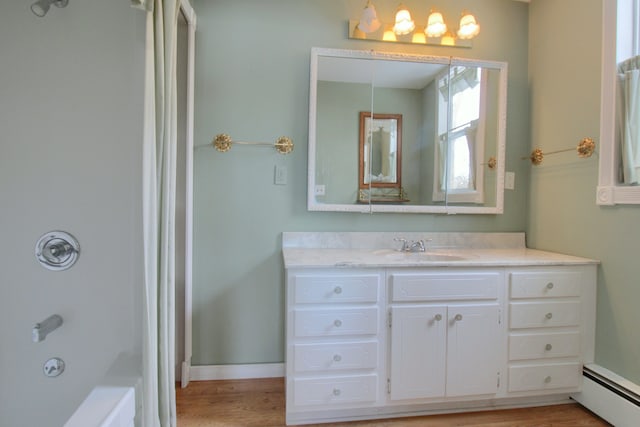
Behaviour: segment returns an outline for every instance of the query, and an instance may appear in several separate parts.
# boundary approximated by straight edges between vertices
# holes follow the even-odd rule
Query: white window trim
[[[640,204],[640,186],[621,185],[618,181],[618,161],[620,157],[619,146],[615,139],[616,130],[615,123],[617,63],[619,58],[632,56],[632,43],[618,43],[617,31],[626,31],[629,35],[629,28],[624,19],[623,6],[631,4],[631,0],[609,0],[603,2],[602,60],[600,145],[599,160],[599,173],[596,200],[597,205]],[[621,6],[619,11],[617,5]],[[620,25],[616,25],[619,20]]]

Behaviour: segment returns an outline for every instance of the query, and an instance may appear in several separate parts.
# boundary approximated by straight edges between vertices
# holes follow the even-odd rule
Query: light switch
[[[274,179],[274,183],[277,185],[286,185],[287,183],[287,170],[286,166],[275,165]]]
[[[513,172],[505,172],[505,189],[513,190],[515,187],[515,173]]]

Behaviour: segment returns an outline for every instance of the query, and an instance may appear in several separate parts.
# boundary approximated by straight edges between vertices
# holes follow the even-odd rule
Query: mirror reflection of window
[[[439,142],[436,152],[437,188],[434,189],[433,200],[448,200],[456,202],[482,203],[482,169],[477,161],[483,157],[484,137],[480,127],[486,114],[484,100],[486,98],[487,80],[481,68],[452,65],[448,74],[439,77],[438,82],[439,94],[437,107],[439,114],[437,137]]]

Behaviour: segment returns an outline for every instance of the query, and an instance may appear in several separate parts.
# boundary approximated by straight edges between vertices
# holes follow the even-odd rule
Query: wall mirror
[[[359,184],[358,203],[403,203],[409,201],[403,198],[401,181],[402,149],[402,114],[373,114],[369,112],[360,112],[359,127],[359,170],[358,174]]]
[[[507,71],[507,63],[446,57],[367,51],[313,48],[311,54],[308,185],[308,209],[314,211],[500,214],[503,210]]]

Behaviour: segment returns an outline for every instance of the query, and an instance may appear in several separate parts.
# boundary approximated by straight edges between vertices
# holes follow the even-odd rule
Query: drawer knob
[[[464,317],[460,314],[458,314],[454,317],[455,321],[461,321],[463,318]]]
[[[547,351],[553,350],[551,349],[553,348],[551,344],[546,344],[545,349]]]
[[[442,315],[440,314],[436,314],[434,319],[437,321],[441,321],[442,319]]]
[[[340,286],[336,286],[334,289],[334,293],[337,294],[341,294],[342,292],[342,288]]]
[[[550,311],[549,313],[547,313],[545,317],[547,318],[545,319],[550,319],[548,320],[552,319],[553,315]]]
[[[342,321],[340,319],[336,319],[335,321],[334,319],[334,326],[339,327],[343,326],[342,325]]]
[[[340,362],[342,360],[341,355],[337,354],[336,353],[333,357],[333,361],[338,362]]]
[[[337,397],[338,396],[340,396],[341,392],[341,390],[336,388],[334,388],[333,391],[333,395]]]
[[[547,376],[546,378],[545,376],[544,382],[548,384],[549,383],[550,383],[552,379],[551,376]]]
[[[554,283],[553,282],[549,282],[546,286],[546,288],[550,290],[553,289],[554,285]]]

